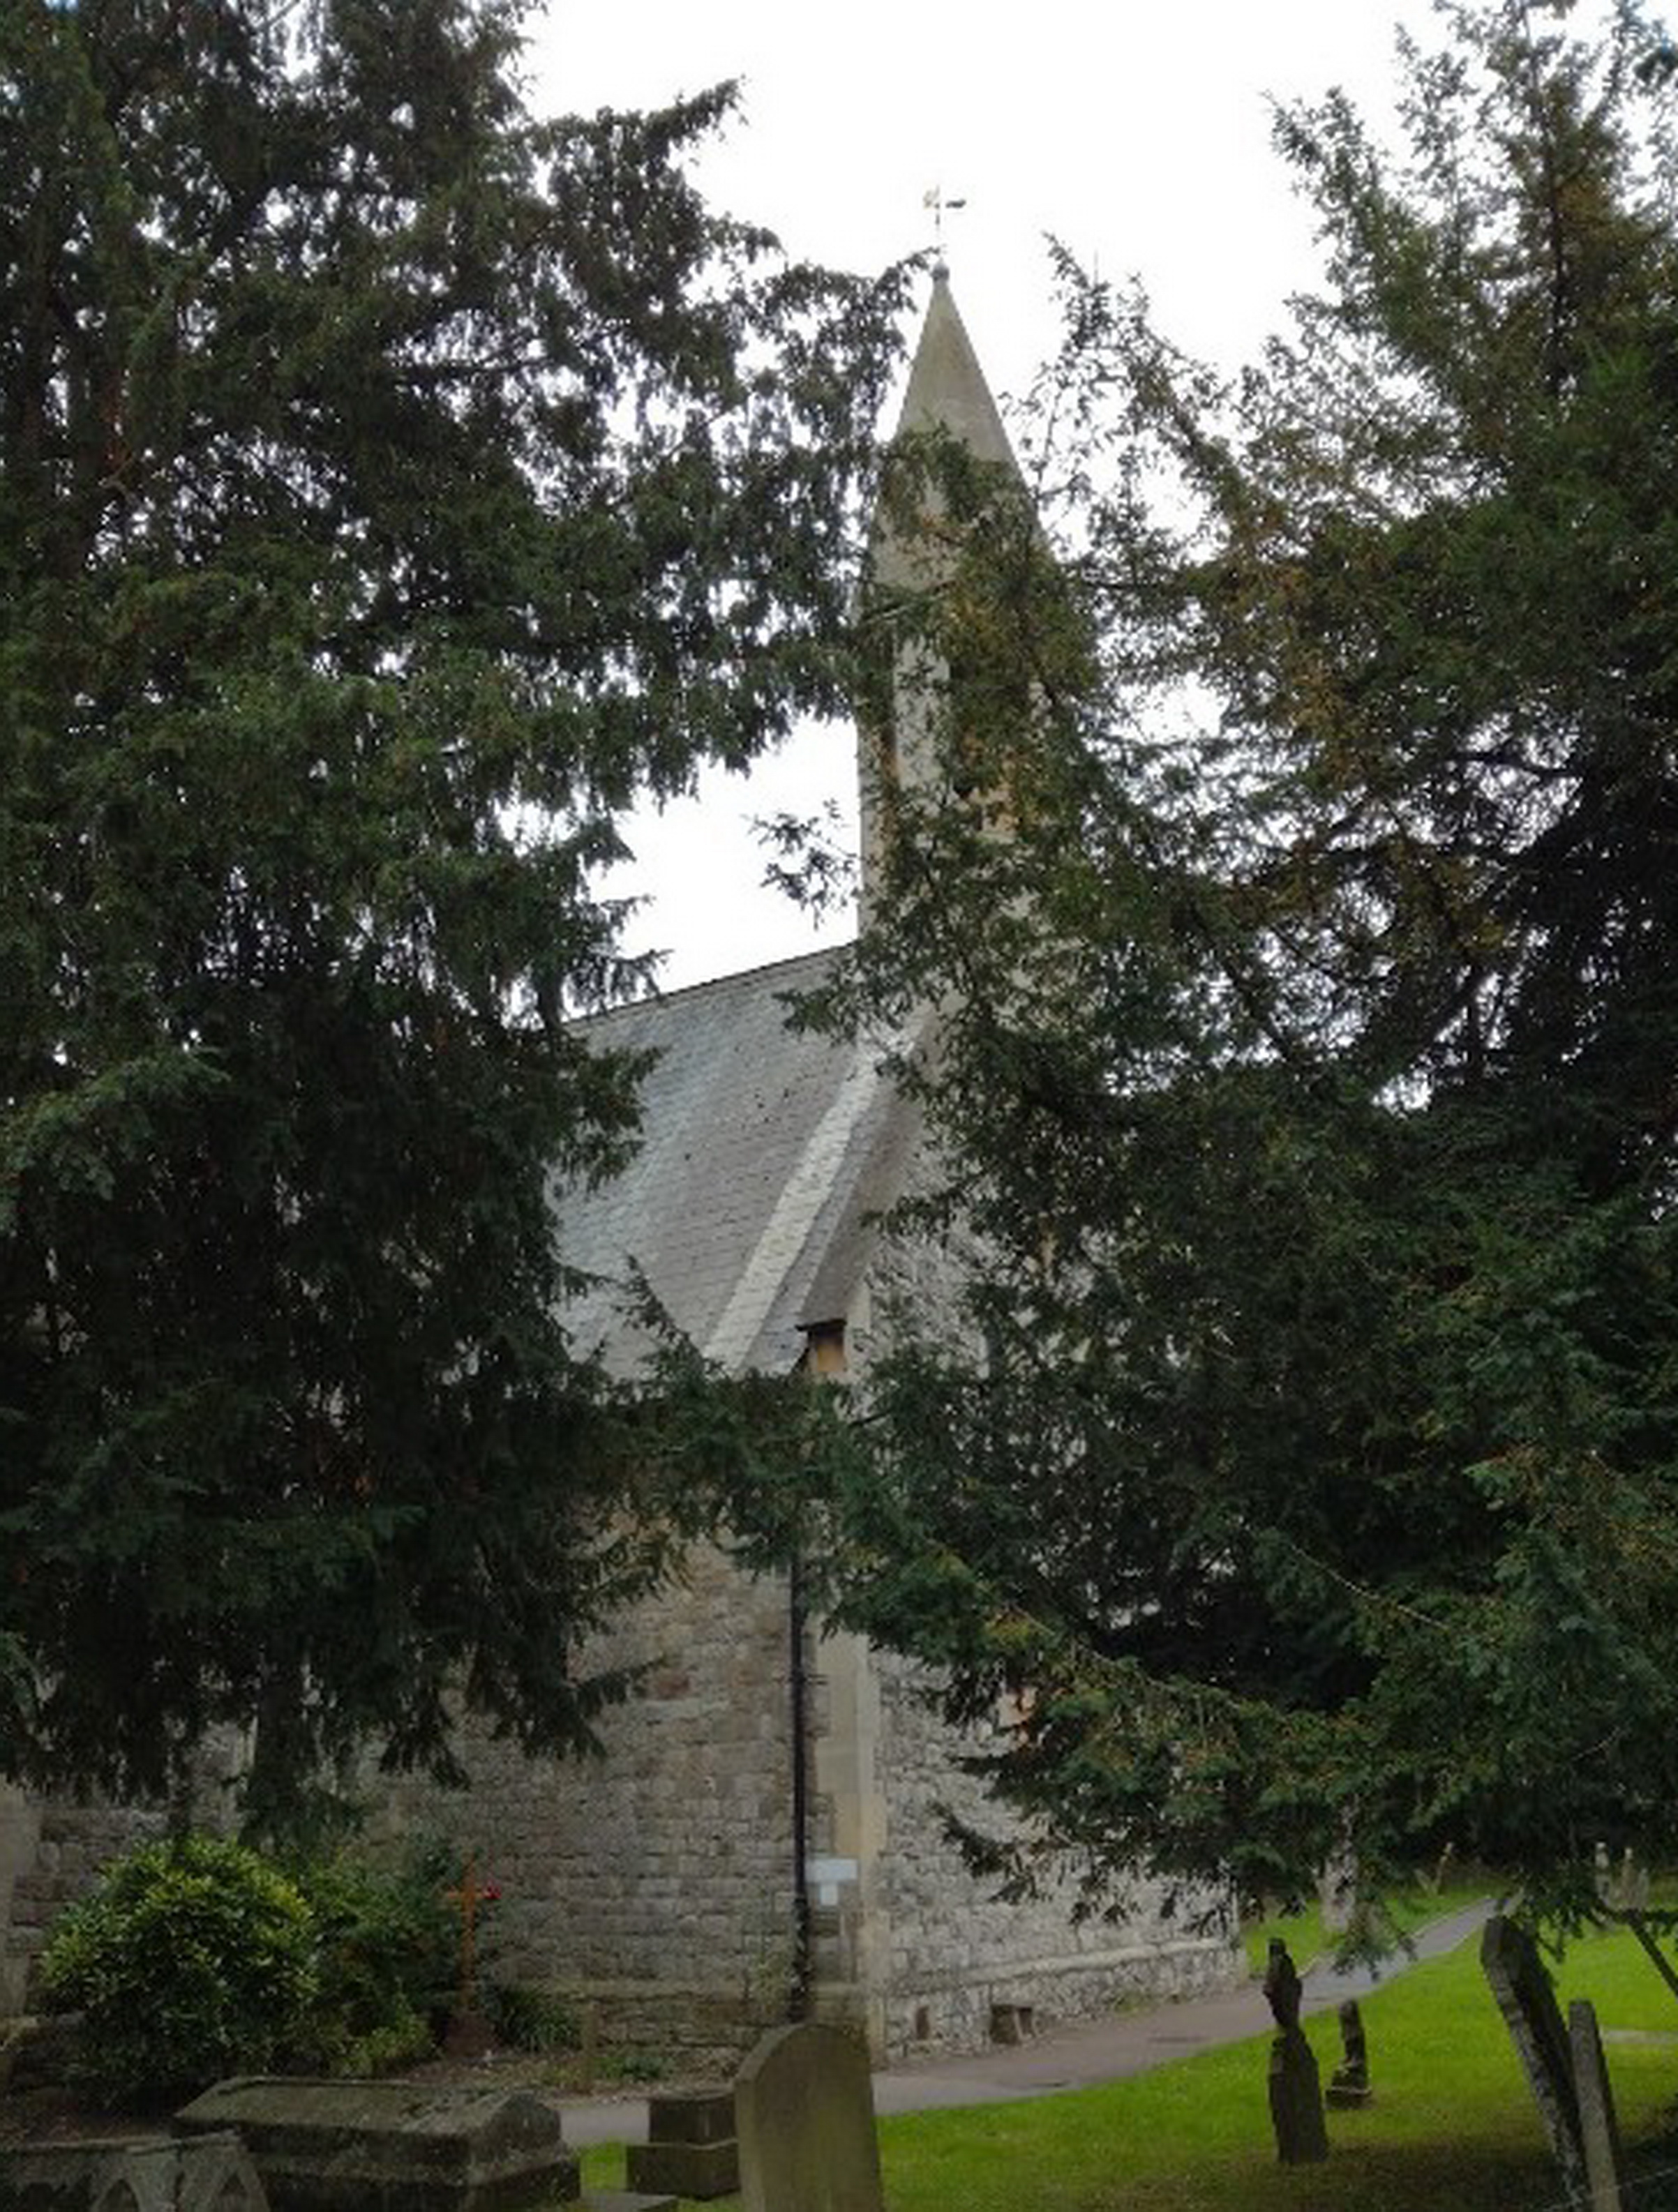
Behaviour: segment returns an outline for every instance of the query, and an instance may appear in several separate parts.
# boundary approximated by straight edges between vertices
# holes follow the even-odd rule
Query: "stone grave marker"
[[[727,2088],[652,2096],[648,2104],[648,2141],[627,2148],[627,2174],[631,2189],[702,2200],[736,2193],[739,2187],[739,2163],[733,2093]]]
[[[174,2116],[181,2131],[236,2129],[264,2186],[272,2212],[516,2212],[579,2196],[577,2161],[564,2144],[559,2112],[529,2094],[491,2088],[434,2087],[408,2082],[237,2077],[217,2084]]]
[[[1593,2004],[1586,2000],[1575,2000],[1569,2008],[1569,2043],[1578,2108],[1590,2212],[1622,2212],[1622,2170],[1620,2142],[1612,2094]]]
[[[1578,2096],[1567,2030],[1563,2024],[1548,1975],[1530,1936],[1499,1914],[1486,1922],[1481,1942],[1481,1966],[1508,2027],[1538,2108],[1573,2212],[1589,2212],[1590,2198]]]
[[[1280,2162],[1291,2164],[1316,2162],[1327,2158],[1328,2148],[1317,2063],[1299,2021],[1301,1991],[1298,1976],[1283,1941],[1272,1938],[1263,1988],[1279,2030],[1272,2043],[1268,2075],[1269,2104]]]
[[[736,2077],[735,2099],[743,2212],[885,2212],[867,2055],[860,2040],[835,2028],[812,2024],[771,2030],[754,2048]]]
[[[228,2131],[185,2140],[161,2136],[75,2140],[21,2147],[0,2153],[0,2212],[267,2212],[263,2185],[239,2136]]]
[[[1332,2075],[1325,2096],[1328,2106],[1338,2108],[1359,2108],[1372,2101],[1372,2090],[1369,2078],[1365,2036],[1357,2001],[1349,1998],[1338,2007],[1338,2019],[1342,2043],[1342,2063]]]

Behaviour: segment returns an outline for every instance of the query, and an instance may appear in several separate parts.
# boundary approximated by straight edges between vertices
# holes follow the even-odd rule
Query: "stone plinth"
[[[242,2077],[219,2083],[176,2115],[175,2125],[185,2130],[235,2128],[264,2183],[273,2212],[517,2212],[579,2196],[577,2161],[565,2146],[558,2112],[528,2094],[493,2089],[432,2088],[403,2082],[362,2082]]]
[[[739,2187],[739,2164],[733,2093],[724,2088],[655,2096],[648,2100],[648,2142],[627,2148],[627,2172],[631,2189],[702,2200],[736,2193]]]
[[[231,2132],[217,2132],[187,2140],[160,2136],[92,2139],[24,2147],[0,2154],[0,2212],[267,2212],[263,2185],[240,2138]]]

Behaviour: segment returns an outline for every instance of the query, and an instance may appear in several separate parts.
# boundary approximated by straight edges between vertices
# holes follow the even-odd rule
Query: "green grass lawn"
[[[1531,2098],[1469,1942],[1448,1957],[1410,1968],[1363,2003],[1376,2102],[1360,2112],[1328,2112],[1332,2158],[1321,2167],[1281,2169],[1275,2161],[1266,2100],[1267,2035],[1125,2081],[1023,2103],[887,2118],[879,2130],[890,2212],[1552,2212],[1560,2194]],[[1678,2032],[1678,2007],[1628,1936],[1582,1941],[1570,1950],[1558,1977],[1559,1999],[1590,1996],[1604,2027]],[[1678,2046],[1608,2044],[1608,2065],[1635,2179],[1678,2166],[1678,2142],[1670,2132],[1678,2085]],[[1339,2055],[1333,2014],[1307,2023],[1325,2081]],[[622,2185],[622,2152],[601,2151],[584,2162],[589,2186]],[[1678,2205],[1678,2187],[1637,2189],[1635,2212]]]

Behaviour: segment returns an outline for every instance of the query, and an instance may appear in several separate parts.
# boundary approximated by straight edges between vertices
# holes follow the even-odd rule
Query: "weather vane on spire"
[[[968,204],[964,198],[946,198],[940,186],[934,185],[923,194],[923,206],[933,213],[934,220],[934,274],[947,275],[944,234],[944,220],[945,213],[964,209]]]

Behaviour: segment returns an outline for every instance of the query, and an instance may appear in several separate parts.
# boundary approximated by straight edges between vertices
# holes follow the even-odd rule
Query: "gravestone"
[[[648,2100],[648,2142],[627,2147],[627,2174],[631,2189],[702,2200],[736,2193],[739,2187],[739,2164],[733,2093],[723,2089],[656,2095]]]
[[[529,2094],[490,2088],[433,2087],[410,2083],[238,2077],[217,2084],[175,2115],[174,2125],[184,2131],[236,2129],[264,2186],[272,2212],[516,2212],[579,2196],[577,2162],[565,2145],[558,2112]]]
[[[1338,2007],[1338,2019],[1342,2041],[1342,2063],[1331,2077],[1325,2096],[1328,2106],[1338,2108],[1355,2108],[1368,2105],[1373,2098],[1369,2077],[1365,2036],[1357,2001],[1347,1999]]]
[[[1280,2161],[1289,2164],[1318,2162],[1329,2154],[1317,2064],[1304,2031],[1297,2027],[1279,2033],[1273,2040],[1268,2075],[1269,2103]]]
[[[883,2198],[867,2054],[860,2040],[830,2027],[802,2025],[771,2031],[752,2051],[736,2077],[735,2099],[743,2212],[883,2212]]]
[[[1358,1875],[1356,1862],[1345,1851],[1338,1851],[1323,1867],[1318,1879],[1317,1895],[1322,1925],[1328,1934],[1342,1936],[1350,1927],[1358,1902]]]
[[[1639,1864],[1629,1846],[1624,1850],[1616,1869],[1610,1871],[1606,1850],[1599,1846],[1596,1860],[1598,1893],[1603,1902],[1614,1912],[1623,1915],[1645,1912],[1648,1907],[1651,1888],[1650,1869]]]
[[[1591,2212],[1621,2212],[1623,2178],[1617,2122],[1594,2008],[1587,2000],[1575,2000],[1569,2008],[1569,2039]]]
[[[1272,1938],[1263,1989],[1279,2029],[1271,2046],[1268,2076],[1269,2105],[1280,2161],[1290,2164],[1316,2162],[1327,2158],[1328,2148],[1317,2063],[1299,2021],[1301,1991],[1298,1972],[1282,1940]]]
[[[1590,2198],[1578,2097],[1567,2030],[1563,2024],[1550,1981],[1532,1938],[1500,1914],[1486,1922],[1481,1945],[1481,1965],[1511,2034],[1536,2103],[1573,2212],[1588,2212]]]
[[[0,2154],[0,2212],[267,2212],[262,2184],[239,2136],[223,2131],[186,2141],[161,2136],[70,2141],[17,2148]]]

